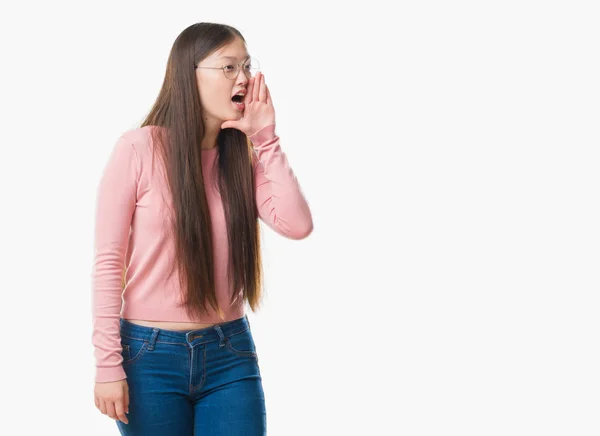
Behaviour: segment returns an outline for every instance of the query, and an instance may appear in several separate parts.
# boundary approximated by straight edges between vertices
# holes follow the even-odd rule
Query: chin
[[[243,115],[244,114],[237,113],[239,112],[234,112],[228,119],[228,120],[237,121],[241,119]]]

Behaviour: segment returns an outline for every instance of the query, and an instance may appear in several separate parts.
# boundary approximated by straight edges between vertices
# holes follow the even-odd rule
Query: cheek
[[[217,77],[213,78],[203,77],[197,79],[200,102],[203,109],[206,113],[211,115],[220,119],[229,119],[237,113],[231,102],[231,96],[232,90],[230,83],[222,81]]]
[[[231,109],[233,109],[231,105],[231,98],[229,94],[220,90],[212,88],[214,89],[203,89],[199,91],[200,98],[202,107],[209,112],[214,113],[230,112]]]

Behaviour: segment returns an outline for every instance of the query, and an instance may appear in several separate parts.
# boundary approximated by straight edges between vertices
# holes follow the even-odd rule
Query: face
[[[201,61],[197,66],[204,67],[218,67],[218,69],[197,68],[195,71],[200,99],[206,124],[219,127],[226,120],[239,120],[244,112],[232,102],[233,95],[243,89],[247,89],[249,79],[245,76],[244,69],[240,68],[236,77],[232,79],[226,77],[222,68],[226,65],[229,70],[234,70],[236,65],[249,57],[244,42],[237,37],[232,43],[228,44]]]

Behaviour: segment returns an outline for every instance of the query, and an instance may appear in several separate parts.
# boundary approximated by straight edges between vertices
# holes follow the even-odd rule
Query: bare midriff
[[[140,320],[126,319],[131,323],[143,326],[150,327],[154,327],[169,330],[184,331],[200,329],[208,327],[215,325],[214,323],[210,323],[206,324],[202,323],[196,323],[174,322],[166,322],[152,321]]]

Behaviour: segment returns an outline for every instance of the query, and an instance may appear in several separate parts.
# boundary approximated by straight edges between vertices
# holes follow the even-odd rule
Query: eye
[[[230,71],[236,68],[232,65],[227,65],[225,66],[224,67],[226,71]]]

